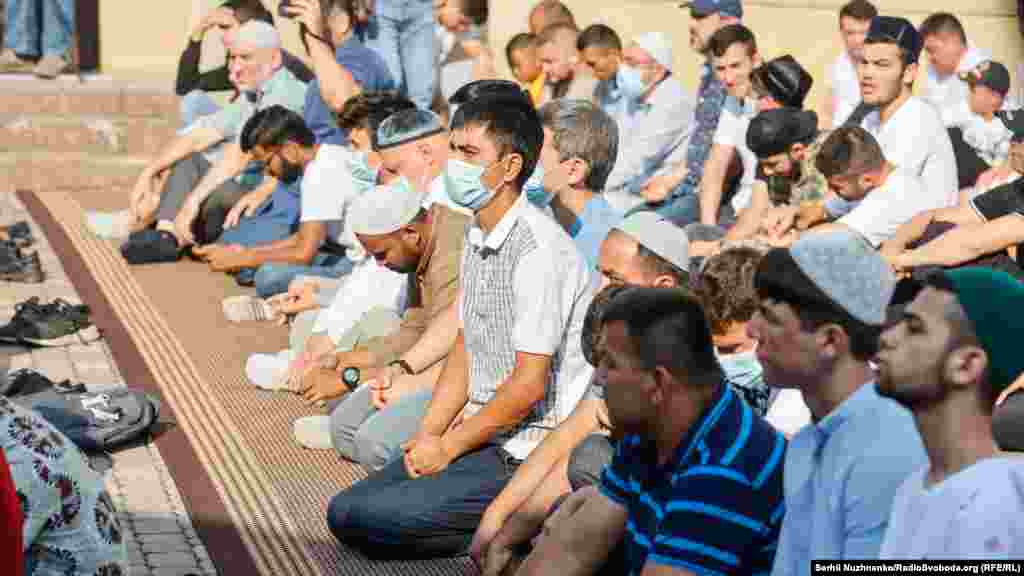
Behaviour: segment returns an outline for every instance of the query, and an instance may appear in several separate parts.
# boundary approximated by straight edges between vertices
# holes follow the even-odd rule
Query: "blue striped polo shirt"
[[[786,443],[784,437],[750,409],[729,386],[723,386],[711,406],[686,434],[672,459],[663,467],[658,467],[653,443],[643,441],[638,435],[627,435],[619,444],[612,463],[603,472],[601,492],[628,510],[627,532],[623,542],[630,574],[639,575],[647,562],[684,569],[697,574],[762,574],[771,571],[784,510],[782,473]]]

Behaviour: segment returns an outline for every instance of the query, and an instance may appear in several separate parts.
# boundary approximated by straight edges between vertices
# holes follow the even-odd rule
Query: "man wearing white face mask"
[[[472,210],[475,216],[467,233],[461,268],[458,333],[417,434],[403,446],[404,456],[333,498],[326,513],[329,527],[339,540],[375,558],[421,558],[464,554],[487,504],[500,493],[518,467],[551,430],[563,422],[584,393],[592,373],[579,348],[583,321],[594,287],[592,275],[566,233],[522,196],[522,187],[533,170],[542,146],[544,130],[526,95],[481,97],[463,104],[455,114],[445,179],[452,201]]]
[[[664,33],[653,32],[636,37],[623,53],[623,63],[619,66],[616,79],[621,101],[609,112],[619,125],[619,157],[606,183],[606,194],[611,204],[620,210],[626,211],[643,202],[640,193],[643,186],[686,141],[693,118],[694,104],[693,98],[672,74],[673,60],[670,40]]]

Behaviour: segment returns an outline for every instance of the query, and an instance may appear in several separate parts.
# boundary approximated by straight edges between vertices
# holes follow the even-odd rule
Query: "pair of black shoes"
[[[0,281],[27,283],[40,283],[45,279],[38,253],[24,254],[21,249],[30,246],[35,242],[27,222],[22,221],[6,227],[0,227],[6,234],[8,240],[0,240]]]
[[[127,240],[121,245],[120,250],[126,261],[132,265],[175,262],[179,260],[181,251],[177,238],[169,232],[152,228],[148,228],[130,234]]]
[[[59,298],[45,305],[35,296],[15,306],[16,313],[8,324],[0,327],[0,342],[25,345],[50,347],[65,346],[77,343],[88,343],[99,339],[99,331],[91,320],[89,307],[85,305],[73,305]]]

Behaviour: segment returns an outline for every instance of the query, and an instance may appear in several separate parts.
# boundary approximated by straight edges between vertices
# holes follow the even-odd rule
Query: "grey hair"
[[[588,189],[597,192],[602,191],[617,159],[618,145],[618,126],[613,118],[597,106],[587,100],[569,99],[558,99],[545,104],[540,111],[542,125],[552,130],[554,146],[558,153],[561,162],[576,157],[589,164],[589,172],[584,183]]]

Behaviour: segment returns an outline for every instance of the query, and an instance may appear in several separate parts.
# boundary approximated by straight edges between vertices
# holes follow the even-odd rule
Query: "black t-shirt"
[[[1012,214],[1018,214],[1024,216],[1024,177],[1012,182],[999,186],[983,193],[971,200],[971,204],[979,215],[987,222]],[[1017,246],[1017,264],[1024,267],[1024,243]],[[1020,224],[1024,227],[1024,221]]]

